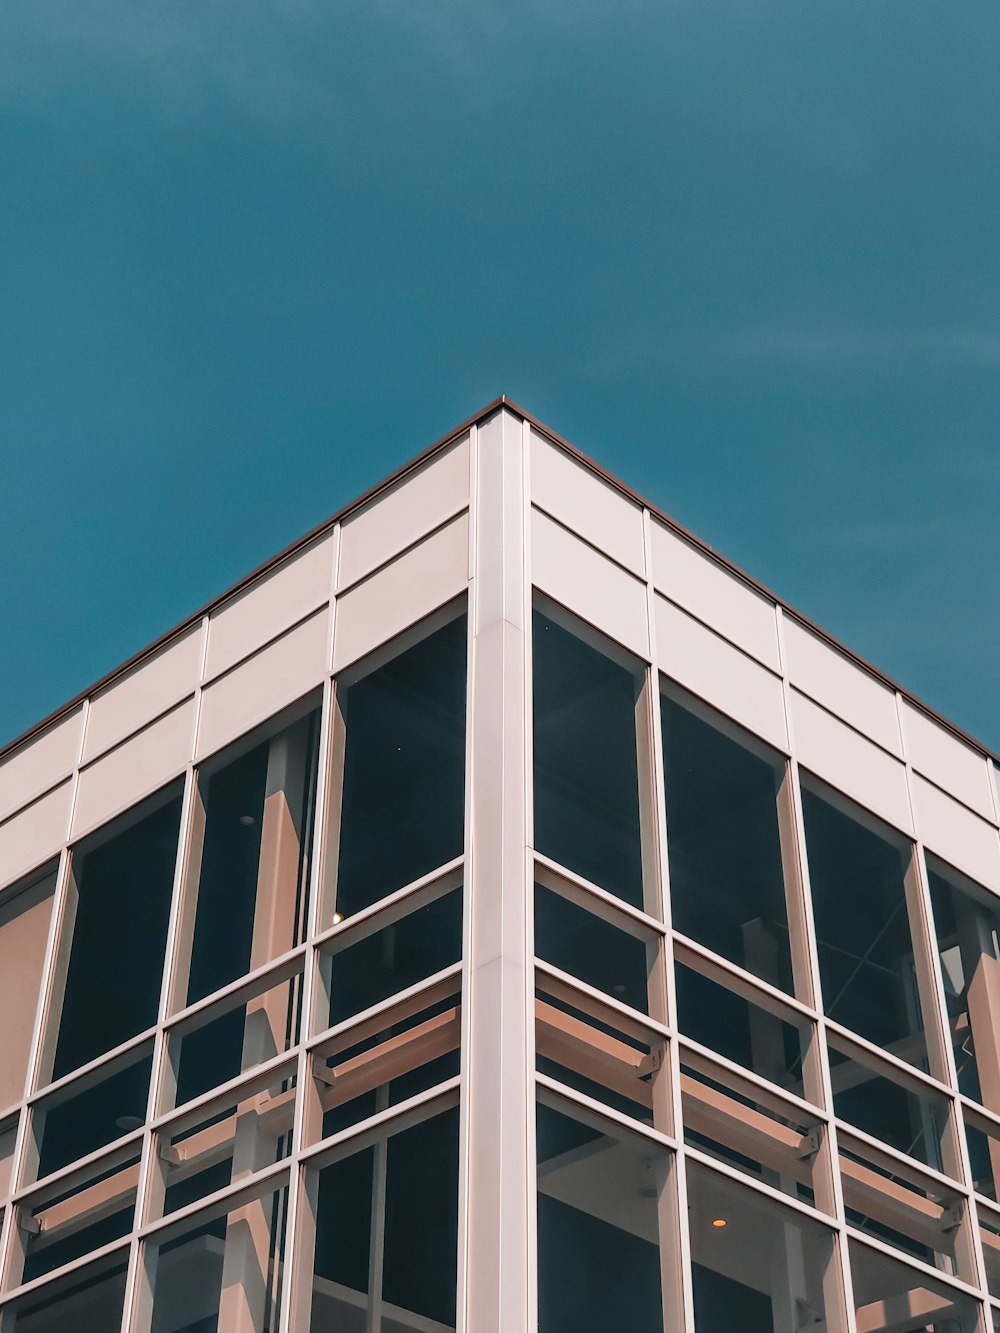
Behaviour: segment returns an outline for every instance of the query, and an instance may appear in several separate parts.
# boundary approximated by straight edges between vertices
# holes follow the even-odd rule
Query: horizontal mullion
[[[712,1156],[701,1149],[685,1144],[682,1150],[686,1158],[715,1173],[723,1176],[754,1194],[762,1195],[775,1203],[799,1213],[828,1230],[835,1230],[836,1224],[833,1218],[795,1196],[787,1194],[766,1182],[745,1173],[728,1163]],[[688,1191],[690,1196],[692,1186],[688,1181]]]
[[[327,928],[312,939],[311,944],[315,949],[328,950],[334,942],[340,947],[348,947],[348,937],[359,940],[408,914],[410,900],[428,889],[428,902],[460,886],[465,857],[462,855],[406,885],[349,917]],[[438,889],[437,893],[430,893],[430,889]]]
[[[549,1076],[536,1071],[535,1076],[536,1089],[548,1094],[548,1098],[574,1105],[596,1117],[669,1150],[676,1152],[679,1146],[677,1139],[658,1130],[648,1123],[640,1121]],[[551,1107],[551,1100],[541,1096],[539,1100]],[[556,1106],[551,1109],[560,1109]]]
[[[835,1121],[839,1148],[861,1155],[869,1152],[873,1161],[884,1169],[904,1177],[916,1178],[919,1182],[914,1188],[935,1189],[952,1197],[967,1197],[971,1192],[968,1186],[912,1158],[838,1117]]]
[[[457,962],[403,990],[310,1038],[304,1045],[309,1055],[331,1055],[357,1041],[364,1040],[373,1024],[391,1012],[400,1011],[399,1017],[408,1017],[440,999],[442,1000],[460,992],[463,966],[462,962]]]
[[[402,1128],[409,1124],[416,1113],[427,1111],[419,1120],[426,1119],[437,1113],[458,1104],[461,1076],[457,1075],[384,1110],[317,1143],[300,1149],[294,1158],[296,1165],[321,1170],[341,1156],[348,1156],[363,1149],[367,1141],[375,1142],[402,1130],[390,1129],[384,1135],[383,1130],[397,1122],[407,1122]],[[340,1154],[338,1150],[352,1144],[349,1152]]]
[[[118,1066],[126,1069],[139,1060],[129,1060],[144,1044],[149,1043],[152,1051],[152,1044],[158,1028],[153,1026],[122,1043],[118,1046],[32,1093],[27,1099],[28,1106],[34,1106],[41,1100],[47,1100],[67,1090],[72,1084],[74,1092],[84,1091],[116,1071]]]
[[[286,1157],[261,1169],[252,1175],[230,1183],[209,1195],[138,1229],[139,1241],[158,1243],[182,1233],[191,1222],[197,1225],[228,1213],[241,1205],[281,1188],[290,1179],[290,1159]]]
[[[9,1197],[12,1205],[22,1205],[72,1186],[74,1179],[80,1177],[82,1181],[105,1170],[112,1171],[117,1166],[126,1166],[130,1154],[140,1152],[145,1131],[145,1126],[134,1129],[127,1135],[97,1149],[50,1174],[20,1188]]]
[[[725,978],[735,984],[726,987],[792,1025],[804,1021],[814,1025],[819,1013],[794,996],[717,954],[697,941],[674,930],[673,935],[674,959],[705,975],[697,964],[706,964],[712,979]]]
[[[829,1018],[824,1018],[828,1038],[834,1036],[834,1048],[853,1058],[879,1076],[894,1077],[916,1095],[933,1094],[950,1101],[957,1097],[955,1090],[928,1074],[909,1064],[900,1057],[862,1037]],[[831,1079],[835,1083],[835,1071],[838,1066],[831,1063]],[[849,1047],[846,1052],[841,1047]]]
[[[588,908],[603,920],[645,941],[653,942],[667,935],[669,929],[665,924],[556,862],[537,850],[532,850],[536,878],[542,886]],[[563,893],[563,888],[571,889],[572,896]]]
[[[816,1123],[828,1123],[832,1118],[826,1111],[787,1089],[772,1083],[755,1072],[751,1071],[680,1032],[676,1036],[682,1062],[686,1051],[695,1057],[694,1061],[734,1075],[739,1079],[748,1082],[764,1094],[763,1100],[772,1095],[778,1096],[787,1104],[799,1109]],[[716,1077],[716,1073],[710,1072],[708,1077]]]
[[[149,1122],[148,1128],[154,1133],[162,1133],[165,1129],[174,1134],[188,1125],[197,1125],[199,1121],[227,1108],[234,1101],[240,1101],[264,1089],[286,1070],[290,1078],[297,1072],[298,1048],[294,1047],[249,1070],[243,1071],[233,1078],[193,1100],[160,1114]]]
[[[68,1262],[64,1265],[15,1288],[0,1297],[0,1312],[15,1301],[32,1295],[51,1284],[60,1283],[80,1270],[99,1265],[108,1259],[114,1258],[120,1250],[124,1258],[128,1256],[132,1235],[129,1233],[95,1250]]]
[[[904,1266],[927,1276],[935,1282],[972,1298],[979,1302],[984,1294],[979,1288],[970,1285],[963,1280],[930,1265],[910,1254],[895,1247],[873,1234],[860,1231],[849,1222],[843,1227],[848,1237],[852,1242],[878,1252]]]
[[[554,998],[567,999],[563,992],[568,992],[570,1004],[574,995],[580,997],[578,1007],[589,1015],[609,1024],[617,1021],[623,1031],[640,1040],[655,1037],[670,1039],[673,1035],[673,1029],[597,989],[536,956],[534,960],[536,973],[549,978],[558,984],[559,992],[552,992]],[[602,1017],[592,1012],[595,1008],[606,1010]]]
[[[308,945],[302,944],[229,983],[219,990],[198,1000],[165,1019],[163,1026],[168,1036],[188,1026],[195,1026],[193,1021],[210,1010],[218,1008],[219,1013],[206,1019],[211,1022],[214,1016],[220,1017],[238,1007],[244,998],[250,1000],[301,973],[308,953]]]

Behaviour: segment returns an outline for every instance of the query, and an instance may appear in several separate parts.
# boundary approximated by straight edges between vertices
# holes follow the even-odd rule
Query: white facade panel
[[[84,749],[84,762],[89,761],[133,733],[195,691],[199,681],[202,645],[202,630],[200,625],[116,682],[92,702],[88,717]]]
[[[904,700],[902,704],[908,758],[915,769],[959,799],[986,819],[994,820],[994,807],[989,787],[990,779],[988,761],[938,724]]]
[[[72,838],[76,839],[83,833],[105,822],[177,776],[190,760],[193,735],[194,702],[191,698],[124,743],[81,771],[73,820]]]
[[[212,679],[242,660],[329,600],[332,580],[333,538],[331,534],[255,584],[211,617],[206,666],[206,679]]]
[[[980,819],[963,806],[915,773],[913,779],[914,800],[920,835],[926,847],[979,882],[1000,891],[1000,838],[996,828]]]
[[[468,513],[459,517],[337,599],[334,645],[334,670],[338,671],[363,656],[464,591],[468,585],[469,555],[469,532]]]
[[[785,617],[786,668],[791,683],[895,755],[902,756],[894,692],[792,619]]]
[[[652,525],[652,557],[654,586],[661,592],[775,672],[780,671],[775,607],[772,603],[655,520]]]
[[[445,522],[469,501],[470,464],[469,439],[464,437],[436,459],[398,484],[343,524],[337,587],[347,588]]]
[[[203,690],[198,730],[197,757],[202,758],[255,727],[320,684],[325,676],[329,614],[326,607],[309,619]]]
[[[649,658],[645,585],[538,510],[533,510],[531,533],[532,580],[534,585],[601,631],[643,658]]]
[[[6,885],[39,866],[59,851],[66,839],[72,784],[67,781],[0,825],[0,886]]]
[[[906,771],[903,765],[805,696],[793,690],[791,694],[793,726],[797,756],[802,765],[896,827],[909,833],[913,833],[906,782]]]
[[[655,601],[656,660],[658,669],[758,735],[786,752],[788,747],[782,684],[778,678],[688,614],[657,594]]]
[[[78,760],[83,709],[78,710],[35,738],[0,765],[0,819],[20,808],[70,775]]]
[[[535,503],[640,577],[645,577],[645,559],[641,508],[623,496],[581,463],[532,432],[530,461],[531,497]]]

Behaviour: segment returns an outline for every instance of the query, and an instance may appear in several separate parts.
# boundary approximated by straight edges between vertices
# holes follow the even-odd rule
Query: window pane
[[[180,804],[179,796],[95,845],[84,843],[74,854],[73,865],[78,897],[53,1075],[55,1079],[150,1027],[156,1021],[179,826]]]
[[[540,852],[636,906],[643,906],[635,709],[637,680],[630,672],[536,610],[533,618],[535,847]]]
[[[23,1205],[25,1219],[31,1218],[31,1227],[24,1236],[24,1261],[20,1282],[29,1282],[126,1235],[132,1227],[139,1171],[140,1149],[136,1143],[125,1158],[116,1160],[114,1165],[94,1168],[55,1191],[43,1190],[43,1197],[30,1200]]]
[[[458,1172],[458,1109],[433,1116],[358,1153],[342,1158],[320,1171],[311,1329],[315,1333],[366,1328],[373,1292],[381,1295],[382,1329],[387,1333],[426,1327],[456,1327]]]
[[[904,884],[904,868],[901,850],[806,789],[802,797],[824,1008],[827,1016],[918,1066],[923,1064],[926,1055],[918,1000]]]
[[[891,1311],[913,1312],[903,1327],[910,1329],[919,1328],[920,1333],[974,1333],[978,1304],[968,1296],[932,1279],[927,1275],[866,1246],[852,1239],[848,1243],[858,1330],[874,1331],[888,1327],[899,1328],[899,1322],[889,1320]]]
[[[781,768],[761,759],[665,696],[661,700],[663,732],[672,923],[677,930],[777,986],[792,991],[791,962],[776,797]]]
[[[74,1083],[39,1103],[34,1114],[34,1129],[40,1140],[39,1147],[38,1177],[42,1178],[114,1141],[138,1128],[145,1122],[152,1057],[150,1044],[146,1043],[130,1054],[128,1063],[121,1067],[116,1059],[112,1069],[94,1082],[87,1080],[82,1090],[77,1091]]]
[[[0,1013],[4,1016],[0,1031],[0,1109],[18,1102],[23,1092],[30,1044],[37,1003],[55,884],[55,872],[29,885],[9,890],[0,896]]]
[[[538,1333],[606,1333],[611,1329],[634,1333],[661,1333],[664,1327],[662,1292],[670,1242],[664,1231],[669,1153],[655,1144],[611,1127],[606,1132],[541,1104],[537,1116],[538,1228]]]
[[[648,978],[658,945],[646,943],[559,894],[535,884],[535,952],[538,957],[567,973],[644,1013],[649,1013]]]
[[[278,1311],[287,1193],[285,1189],[251,1201],[193,1225],[187,1232],[156,1247],[151,1244],[147,1260],[151,1270],[154,1300],[150,1333],[207,1333],[219,1329],[238,1328],[246,1333],[279,1333]]]
[[[991,995],[1000,976],[1000,947],[997,942],[1000,917],[995,896],[983,889],[975,893],[971,885],[962,887],[929,867],[929,884],[949,1022],[956,1063],[959,1089],[967,1096],[1000,1113],[1000,1069],[993,1054],[996,1013],[991,1011]]]
[[[63,1280],[34,1292],[4,1309],[4,1328],[9,1320],[18,1333],[66,1333],[67,1328],[76,1333],[108,1333],[119,1328],[122,1316],[126,1277],[126,1264],[117,1254],[112,1261],[105,1261],[84,1269]]]
[[[345,918],[460,855],[463,851],[466,654],[466,617],[462,615],[338,694],[346,725],[339,861],[336,892],[336,912]]]
[[[298,941],[303,917],[316,762],[315,744],[318,713],[312,713],[210,775],[203,783],[205,823],[187,1001],[191,1004],[293,947]]]
[[[697,1163],[689,1164],[688,1183],[695,1323],[698,1333],[770,1333],[825,1326],[825,1287],[833,1279],[833,1233]]]

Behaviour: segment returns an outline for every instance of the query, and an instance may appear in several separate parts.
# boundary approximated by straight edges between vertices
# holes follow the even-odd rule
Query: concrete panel
[[[655,520],[652,525],[652,548],[653,580],[656,588],[774,671],[780,671],[775,608],[773,604]]]
[[[918,775],[913,775],[914,800],[921,839],[929,849],[973,878],[993,889],[1000,890],[1000,836],[994,826],[982,820]]]
[[[788,748],[781,680],[658,594],[655,600],[656,661],[658,669],[744,726],[783,750]]]
[[[806,697],[792,690],[792,717],[797,757],[802,765],[896,827],[913,834],[904,766]]]
[[[265,577],[211,617],[206,667],[206,679],[212,679],[250,655],[267,642],[328,601],[331,589],[333,538],[331,534]]]
[[[202,628],[197,627],[114,684],[92,702],[88,718],[83,759],[88,762],[139,729],[193,692],[198,684],[201,662]]]
[[[789,617],[784,621],[788,676],[794,685],[895,755],[902,756],[894,692]]]
[[[583,465],[532,432],[530,462],[531,497],[534,502],[639,576],[645,577],[644,545],[641,508],[627,499]]]
[[[440,606],[466,590],[468,585],[469,535],[468,513],[464,514],[339,598],[337,602],[334,643],[334,670],[338,671],[384,643]]]
[[[329,612],[323,609],[222,678],[204,689],[202,694],[197,749],[199,759],[249,731],[321,683],[325,674]]]
[[[143,730],[81,771],[73,822],[73,839],[100,825],[181,773],[191,757],[194,714],[194,699],[183,703]]]
[[[601,631],[643,658],[649,658],[645,585],[537,510],[533,510],[531,534],[532,583]]]
[[[346,588],[411,545],[468,504],[470,468],[469,439],[464,437],[432,462],[391,489],[343,524],[339,570],[337,588]]]
[[[38,736],[0,764],[0,819],[22,807],[69,776],[78,760],[83,709],[77,709],[74,713]]]
[[[994,820],[994,808],[989,786],[990,778],[988,760],[907,702],[903,701],[903,723],[907,746],[907,755],[914,768],[985,818]]]
[[[10,883],[36,868],[58,852],[66,839],[72,783],[67,781],[4,823],[0,825],[0,886]]]

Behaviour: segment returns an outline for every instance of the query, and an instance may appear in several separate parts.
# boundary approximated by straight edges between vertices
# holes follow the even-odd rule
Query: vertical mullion
[[[785,780],[788,784],[788,816],[794,843],[794,858],[798,866],[797,886],[797,910],[789,922],[790,929],[800,929],[805,936],[799,942],[799,950],[807,963],[810,997],[817,1010],[812,1065],[814,1078],[819,1080],[822,1106],[831,1114],[824,1128],[822,1145],[817,1156],[817,1201],[834,1216],[837,1271],[823,1283],[828,1327],[857,1333],[853,1287],[847,1240],[845,1212],[827,1047],[825,1019],[822,1006],[822,992],[805,835],[801,792],[782,608],[776,605],[776,625],[786,727],[790,757]]]
[[[656,631],[656,612],[652,557],[652,519],[649,509],[642,510],[646,583],[647,629],[652,663],[647,684],[648,703],[650,794],[653,804],[649,871],[655,877],[654,904],[657,914],[667,927],[658,944],[658,964],[651,979],[650,1011],[663,1022],[673,1022],[676,1033],[676,984],[672,938],[669,860],[669,831],[666,805],[660,683],[660,659]],[[695,1333],[686,1165],[681,1090],[680,1047],[675,1039],[666,1044],[664,1063],[656,1080],[667,1102],[668,1129],[676,1138],[681,1149],[673,1155],[672,1167],[660,1205],[660,1221],[670,1240],[661,1235],[662,1308],[665,1329],[676,1327],[686,1333]],[[669,1253],[664,1266],[663,1247],[669,1243]]]
[[[306,1042],[316,1027],[318,1002],[324,991],[321,973],[323,961],[314,941],[325,925],[327,860],[338,855],[330,831],[339,827],[339,786],[334,777],[342,763],[344,737],[335,724],[338,714],[336,682],[328,676],[324,682],[317,760],[319,766],[316,787],[306,938],[308,947],[303,969],[297,1069],[284,1252],[284,1268],[279,1329],[301,1331],[310,1325],[317,1196],[316,1179],[301,1162],[302,1151],[321,1133],[322,1111]],[[335,530],[330,606],[330,632],[328,670],[332,668],[336,613],[335,589],[338,578],[341,528]],[[331,817],[330,803],[335,797],[338,807],[336,819]]]

